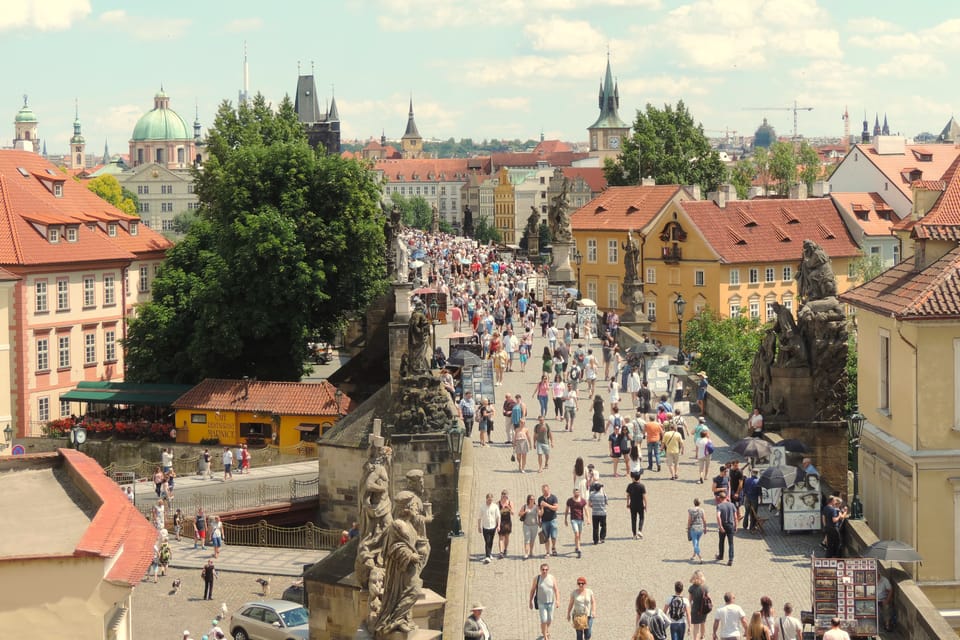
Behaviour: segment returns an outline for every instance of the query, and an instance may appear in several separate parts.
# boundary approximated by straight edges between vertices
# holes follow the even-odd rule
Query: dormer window
[[[132,237],[138,235],[138,231],[139,223],[136,221],[131,221],[129,224],[129,232]]]
[[[109,222],[107,226],[107,232],[109,237],[116,237],[117,233],[117,223],[113,222]]]
[[[63,184],[58,182],[53,184],[53,192],[54,196],[58,198],[62,197],[63,193]]]
[[[73,226],[67,227],[66,232],[66,238],[68,242],[76,242],[78,238],[78,228]]]
[[[60,239],[60,231],[58,227],[50,227],[48,230],[48,239],[50,243],[58,243]]]

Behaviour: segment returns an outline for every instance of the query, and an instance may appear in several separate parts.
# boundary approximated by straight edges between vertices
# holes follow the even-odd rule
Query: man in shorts
[[[552,494],[548,483],[542,486],[542,494],[537,500],[538,511],[541,523],[541,531],[544,535],[545,557],[551,555],[551,545],[552,547],[552,556],[558,556],[556,547],[558,532],[557,520],[558,502],[558,498]]]
[[[540,566],[540,572],[534,581],[529,595],[528,602],[530,609],[537,609],[539,613],[541,633],[541,638],[550,638],[549,630],[552,623],[556,604],[559,599],[559,592],[558,581],[549,571],[549,565],[545,563]]]
[[[538,473],[542,473],[544,470],[549,468],[549,460],[551,448],[553,445],[552,431],[546,422],[545,417],[541,415],[535,428],[534,433],[534,438],[538,460]]]
[[[684,444],[683,439],[673,423],[667,425],[667,430],[662,437],[662,444],[665,449],[667,466],[672,480],[677,480],[679,472],[679,460],[684,450]]]
[[[586,499],[582,496],[579,488],[573,489],[573,496],[567,500],[564,516],[564,522],[567,527],[569,517],[569,524],[572,528],[574,536],[575,550],[578,559],[582,556],[581,549],[581,536],[583,529],[585,523],[590,524],[589,519],[585,517],[587,503]]]
[[[224,451],[222,455],[222,461],[224,470],[224,474],[223,478],[225,482],[228,478],[232,480],[232,468],[234,457],[233,453],[229,447],[224,447]]]

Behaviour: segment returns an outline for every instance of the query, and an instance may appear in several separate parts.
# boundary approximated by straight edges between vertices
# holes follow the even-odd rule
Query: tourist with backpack
[[[682,581],[676,581],[674,587],[674,594],[667,601],[664,607],[664,612],[669,620],[670,636],[671,640],[683,640],[686,633],[686,629],[690,622],[690,607],[689,602],[683,594],[683,585]]]
[[[705,580],[705,576],[701,570],[696,570],[691,577],[688,589],[692,640],[705,640],[705,620],[712,610],[713,606]]]
[[[667,640],[667,631],[669,627],[669,621],[666,615],[657,608],[657,604],[654,597],[648,595],[647,602],[647,610],[641,615],[640,624],[646,624],[651,634],[655,640]]]

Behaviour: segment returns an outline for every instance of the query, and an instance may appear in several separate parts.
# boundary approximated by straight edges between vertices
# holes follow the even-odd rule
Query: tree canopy
[[[270,380],[299,380],[304,372],[307,339],[311,336],[331,338],[351,310],[362,309],[382,290],[385,275],[382,194],[373,174],[362,164],[310,148],[289,98],[274,111],[261,95],[235,111],[228,102],[221,104],[208,140],[209,159],[195,177],[200,209],[183,240],[173,247],[153,284],[152,301],[138,308],[137,317],[131,321],[125,347],[129,380],[141,382],[195,382],[206,377],[238,378],[245,375]]]
[[[753,359],[759,347],[763,334],[759,321],[742,315],[729,318],[721,318],[716,311],[708,308],[687,323],[683,339],[685,352],[697,354],[694,366],[707,372],[711,384],[732,401],[745,410],[750,411],[752,402],[752,389],[750,375]]]
[[[116,177],[112,175],[106,174],[97,177],[87,181],[86,185],[89,190],[119,209],[124,212],[130,214],[137,214],[137,204],[135,196],[121,186]]]
[[[608,159],[605,163],[604,172],[609,185],[639,185],[640,178],[653,177],[658,184],[700,185],[705,192],[716,190],[726,177],[726,170],[716,150],[712,149],[701,125],[696,123],[682,100],[674,107],[666,103],[661,110],[648,103],[645,111],[638,110],[632,133],[623,143],[621,156],[615,161]]]

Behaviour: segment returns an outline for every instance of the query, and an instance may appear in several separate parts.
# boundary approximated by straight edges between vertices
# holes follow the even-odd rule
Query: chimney
[[[789,199],[801,200],[807,198],[807,192],[806,183],[802,182],[798,182],[790,186],[789,193]]]
[[[754,198],[761,197],[765,195],[764,188],[757,186],[751,186],[748,191],[747,200],[754,199]]]
[[[641,179],[641,186],[655,186],[656,184],[655,180],[652,176],[648,176]]]
[[[683,188],[691,199],[698,201],[702,199],[700,188],[700,184],[694,184],[690,185],[684,185]]]
[[[712,201],[721,209],[725,209],[727,202],[727,191],[722,187],[717,191],[707,193],[707,199]]]
[[[822,180],[818,180],[814,182],[813,189],[813,197],[825,197],[829,195],[831,190],[829,182]]]

